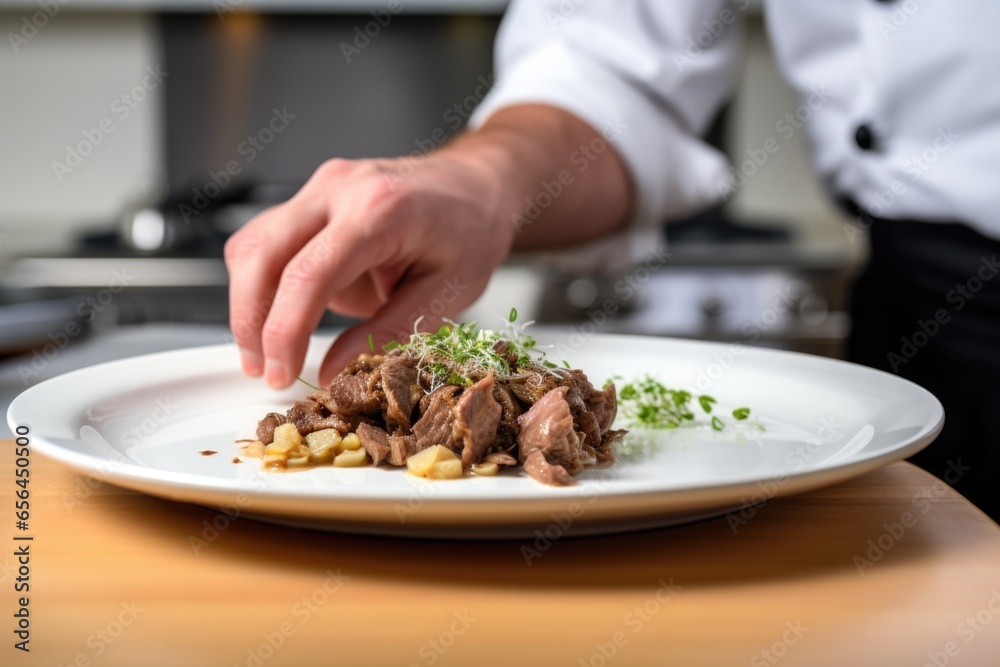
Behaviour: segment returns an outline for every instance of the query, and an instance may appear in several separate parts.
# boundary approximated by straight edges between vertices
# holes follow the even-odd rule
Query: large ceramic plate
[[[147,355],[94,366],[49,380],[27,390],[9,406],[9,426],[28,425],[35,450],[103,481],[173,500],[227,508],[230,513],[298,526],[386,535],[484,538],[581,535],[673,524],[730,512],[768,499],[840,482],[919,451],[940,432],[944,415],[940,403],[924,389],[894,376],[847,363],[794,353],[679,340],[599,335],[587,337],[540,337],[540,343],[562,343],[559,353],[598,384],[608,377],[652,373],[670,385],[715,395],[723,412],[748,404],[764,431],[747,424],[717,432],[706,427],[663,432],[630,440],[629,450],[613,468],[584,472],[573,487],[548,488],[513,470],[496,477],[473,477],[448,481],[423,481],[392,467],[341,469],[327,467],[280,473],[260,471],[259,461],[232,462],[239,451],[235,440],[253,436],[256,421],[268,411],[283,410],[307,390],[300,384],[280,393],[240,374],[235,347],[222,345]],[[313,340],[308,368],[314,370],[329,340]]]

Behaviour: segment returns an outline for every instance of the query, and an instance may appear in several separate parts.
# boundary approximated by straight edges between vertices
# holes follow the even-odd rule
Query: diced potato
[[[485,462],[483,463],[473,465],[471,469],[474,474],[480,476],[496,476],[499,470],[499,464],[492,462]]]
[[[355,450],[361,449],[362,445],[359,436],[354,433],[349,433],[342,439],[341,446],[342,451]]]
[[[426,477],[428,472],[434,464],[443,461],[453,460],[458,461],[457,456],[449,449],[441,445],[434,445],[408,458],[407,463],[408,472],[414,475]]]
[[[463,473],[461,461],[456,458],[453,460],[440,461],[432,465],[425,475],[428,479],[454,479],[461,478]]]
[[[430,479],[453,479],[462,477],[462,467],[460,459],[452,450],[440,445],[435,445],[409,458],[407,462],[408,473]]]
[[[246,447],[242,453],[243,456],[254,458],[260,458],[264,456],[265,446],[261,441],[253,441]]]
[[[287,423],[278,426],[275,430],[275,440],[287,440],[295,444],[301,444],[303,438],[299,433],[297,426],[293,423]]]
[[[308,434],[305,438],[308,449],[308,456],[310,461],[316,463],[328,463],[333,460],[334,456],[340,452],[342,439],[339,432],[335,429],[325,429]]]
[[[295,447],[299,446],[302,442],[302,438],[294,424],[284,424],[277,427],[274,432],[274,439],[272,443],[267,446],[267,453],[286,453]]]
[[[264,468],[283,468],[286,466],[287,456],[283,454],[264,454],[262,464]]]
[[[332,462],[334,458],[339,452],[332,446],[327,446],[314,450],[309,450],[307,457],[310,462],[320,464]]]
[[[315,450],[322,447],[331,445],[338,446],[342,438],[341,435],[337,429],[330,428],[313,432],[305,436],[306,443],[310,450]]]
[[[276,456],[280,456],[287,458],[289,454],[294,448],[292,445],[287,447],[282,443],[273,443],[266,446],[264,452],[265,456],[271,455]]]
[[[361,449],[355,450],[348,450],[339,454],[334,458],[333,465],[336,467],[354,467],[366,465],[368,461],[367,451]]]
[[[303,467],[307,465],[310,461],[310,457],[308,454],[304,456],[293,457],[289,457],[286,461],[286,465],[289,467]]]

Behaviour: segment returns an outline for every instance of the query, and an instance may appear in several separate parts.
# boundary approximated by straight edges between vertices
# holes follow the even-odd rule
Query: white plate
[[[770,498],[833,484],[914,454],[933,440],[943,425],[943,408],[931,393],[898,377],[851,364],[812,356],[732,345],[640,337],[575,335],[564,338],[539,335],[540,343],[561,343],[558,355],[586,372],[597,386],[613,374],[629,378],[649,371],[670,385],[715,395],[719,414],[747,404],[766,429],[763,434],[749,426],[729,427],[720,433],[706,427],[657,433],[638,454],[623,458],[614,468],[583,472],[574,487],[552,488],[539,485],[518,470],[497,476],[435,482],[417,479],[396,468],[314,469],[282,473],[262,472],[256,459],[235,464],[236,439],[253,437],[257,420],[269,411],[283,410],[308,391],[302,384],[278,393],[240,374],[235,347],[220,345],[147,355],[94,366],[46,381],[22,393],[8,408],[9,426],[29,425],[34,449],[76,470],[120,486],[175,500],[227,508],[229,512],[290,525],[364,533],[428,537],[504,538],[593,534],[673,524],[737,510]],[[328,340],[314,339],[306,376],[312,378]]]

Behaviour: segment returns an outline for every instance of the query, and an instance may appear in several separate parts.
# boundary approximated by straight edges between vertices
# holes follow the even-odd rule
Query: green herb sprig
[[[315,391],[318,391],[320,388],[315,385],[312,384],[305,380],[300,376],[296,378],[300,382]]]
[[[655,378],[647,374],[632,382],[622,384],[618,390],[618,401],[619,413],[627,424],[633,428],[656,429],[674,429],[695,424],[696,416],[691,404],[695,396],[689,391],[678,389],[671,389]],[[718,400],[712,396],[704,394],[697,396],[698,405],[706,415],[712,415],[710,423],[713,430],[722,431],[726,425],[722,418],[712,413]],[[739,422],[750,417],[750,407],[741,407],[732,411],[732,417]],[[612,381],[619,378],[612,378],[606,385]]]
[[[558,369],[557,365],[545,359],[545,352],[539,349],[536,340],[524,331],[533,321],[517,324],[517,311],[513,307],[500,330],[480,329],[477,322],[459,323],[445,319],[443,325],[434,333],[419,331],[420,319],[414,324],[414,332],[406,342],[390,341],[382,348],[387,352],[401,350],[418,357],[418,368],[430,372],[432,389],[447,384],[471,386],[470,375],[491,372],[498,377],[511,377],[537,365],[547,370]],[[507,345],[503,355],[497,348],[501,341]]]

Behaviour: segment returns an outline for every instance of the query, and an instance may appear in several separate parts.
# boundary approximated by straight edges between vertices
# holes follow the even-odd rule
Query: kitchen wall
[[[105,224],[136,199],[152,194],[159,179],[156,166],[161,163],[160,126],[160,100],[156,78],[146,68],[156,69],[158,53],[153,22],[142,13],[94,13],[63,10],[52,16],[44,26],[32,32],[23,21],[38,11],[37,6],[19,11],[0,11],[0,77],[4,90],[0,102],[0,226],[9,235],[0,246],[0,254],[19,254],[69,245],[70,234],[85,224]],[[88,155],[67,155],[67,144]]]
[[[61,249],[82,225],[105,225],[130,204],[156,195],[162,152],[160,144],[160,91],[157,86],[157,43],[153,22],[141,13],[60,11],[33,35],[23,21],[35,13],[29,4],[20,9],[0,11],[0,78],[7,92],[0,98],[0,225],[9,236],[0,243],[0,255]],[[848,246],[840,217],[823,196],[810,168],[801,132],[781,142],[781,149],[731,198],[731,208],[741,216],[789,222],[807,242]],[[743,72],[729,124],[732,153],[737,159],[775,133],[775,123],[798,105],[776,69],[760,17],[750,19]],[[83,152],[94,146],[87,156],[67,155],[67,145],[80,146]]]

